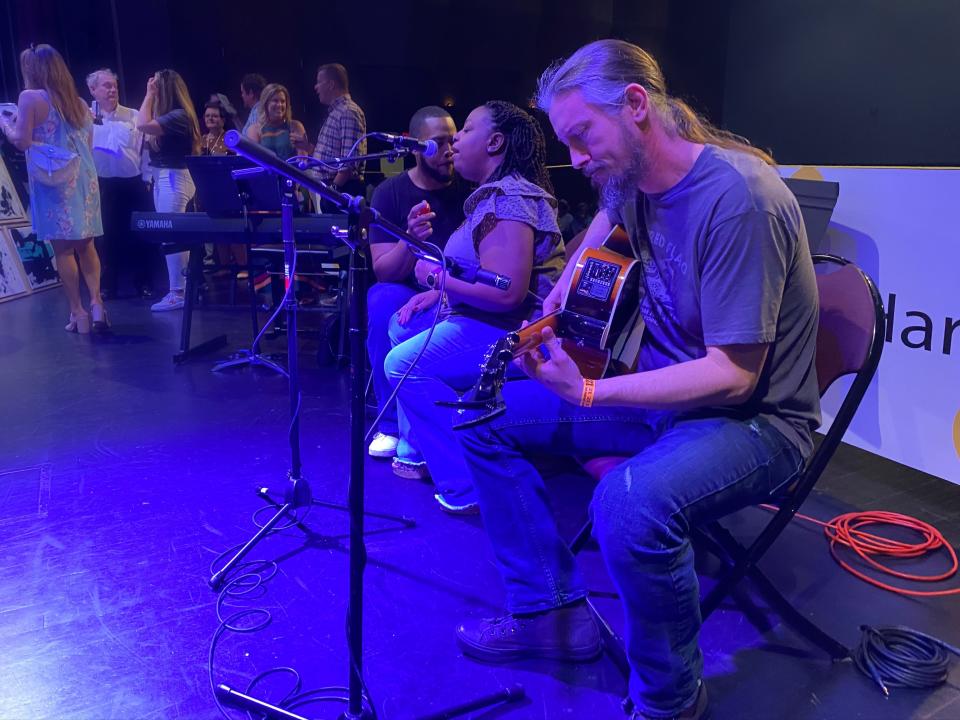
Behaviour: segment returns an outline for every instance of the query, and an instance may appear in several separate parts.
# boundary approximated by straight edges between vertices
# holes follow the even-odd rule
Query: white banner
[[[802,177],[810,177],[813,169],[825,180],[839,182],[839,198],[825,237],[813,244],[814,251],[838,254],[858,264],[878,285],[888,316],[885,332],[886,340],[878,372],[845,437],[846,442],[960,485],[960,234],[955,203],[960,202],[960,169],[820,167],[803,169]],[[823,405],[825,429],[839,405],[839,399],[850,383],[838,383],[828,392]],[[793,176],[797,167],[781,167],[782,175]]]

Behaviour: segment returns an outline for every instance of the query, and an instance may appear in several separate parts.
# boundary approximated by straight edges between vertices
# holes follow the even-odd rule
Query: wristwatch
[[[439,283],[439,275],[441,271],[437,268],[429,273],[425,278],[425,282],[426,286],[430,289],[435,289]]]

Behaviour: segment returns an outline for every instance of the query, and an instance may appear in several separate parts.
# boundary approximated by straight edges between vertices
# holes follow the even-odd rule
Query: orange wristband
[[[583,386],[581,395],[580,404],[583,407],[591,407],[593,403],[595,391],[595,380],[587,378],[585,378],[583,382]]]

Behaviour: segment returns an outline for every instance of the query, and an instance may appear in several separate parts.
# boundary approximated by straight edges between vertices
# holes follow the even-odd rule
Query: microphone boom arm
[[[346,213],[359,215],[362,242],[368,243],[369,227],[375,227],[397,240],[407,243],[418,258],[437,264],[442,264],[441,259],[428,243],[423,242],[384,218],[377,210],[366,206],[362,197],[342,193],[278,157],[271,151],[243,136],[234,129],[224,135],[224,144],[238,154],[290,181],[300,185]],[[445,266],[450,275],[466,282],[486,284],[504,290],[510,287],[511,280],[462,260],[447,258]]]

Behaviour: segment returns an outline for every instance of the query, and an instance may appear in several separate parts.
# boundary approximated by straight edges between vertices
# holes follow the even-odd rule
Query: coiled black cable
[[[860,644],[853,650],[853,660],[860,671],[874,681],[886,696],[890,695],[889,687],[932,688],[944,683],[949,673],[950,652],[960,656],[960,649],[941,640],[916,630],[902,626],[886,626],[874,628],[866,625],[860,625],[862,633]]]

